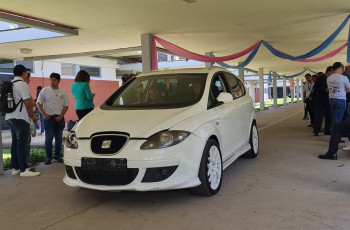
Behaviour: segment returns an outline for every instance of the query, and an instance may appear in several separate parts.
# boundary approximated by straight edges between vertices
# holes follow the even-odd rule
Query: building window
[[[86,70],[84,71],[88,72],[91,77],[101,77],[100,72],[100,68],[97,67],[85,66],[80,65],[80,70]]]
[[[13,62],[12,60],[2,59],[0,59],[0,72],[3,73],[8,73],[12,74],[13,72],[13,66],[14,68]]]
[[[70,75],[74,76],[76,74],[75,71],[75,65],[73,64],[62,63],[61,66],[61,71],[62,75]]]
[[[163,62],[168,61],[168,57],[167,56],[169,55],[162,53],[158,53],[158,62]]]
[[[16,65],[20,65],[19,64],[23,65],[27,68],[31,70],[28,72],[33,73],[34,71],[33,66],[34,66],[32,61],[28,61],[16,60]]]

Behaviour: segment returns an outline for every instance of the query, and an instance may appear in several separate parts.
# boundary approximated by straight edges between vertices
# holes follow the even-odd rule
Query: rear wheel
[[[251,129],[249,142],[251,149],[243,155],[243,157],[252,158],[253,158],[257,157],[259,148],[259,143],[258,132],[256,123],[253,123]]]
[[[215,140],[209,139],[204,149],[200,165],[198,176],[201,182],[201,185],[190,189],[192,193],[199,195],[207,196],[211,196],[216,194],[220,189],[222,181],[222,175],[223,171],[221,154],[220,149],[218,144]]]

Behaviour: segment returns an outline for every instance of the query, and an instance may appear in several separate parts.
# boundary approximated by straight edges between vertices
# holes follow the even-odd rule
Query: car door
[[[253,106],[252,101],[249,95],[246,94],[246,91],[244,85],[242,81],[232,74],[230,74],[225,72],[223,73],[224,77],[226,83],[227,82],[229,90],[232,95],[235,102],[236,115],[235,116],[238,120],[240,122],[241,134],[239,138],[239,141],[242,145],[248,142],[249,138],[251,122],[251,117],[253,110]]]
[[[212,109],[219,114],[219,119],[216,123],[218,130],[220,134],[220,146],[222,154],[223,161],[227,160],[231,156],[233,155],[235,150],[239,147],[240,141],[240,133],[241,125],[239,121],[241,115],[236,112],[237,108],[236,103],[234,100],[231,102],[224,104],[221,102],[217,101],[217,98],[221,92],[228,92],[226,87],[227,83],[224,82],[224,78],[222,73],[217,73],[219,74],[214,75],[211,82],[209,96],[208,105],[208,109]]]

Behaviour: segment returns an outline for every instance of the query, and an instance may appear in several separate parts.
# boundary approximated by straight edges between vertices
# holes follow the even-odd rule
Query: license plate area
[[[123,158],[90,158],[84,157],[81,159],[81,163],[82,169],[101,170],[120,170],[127,169],[127,159]]]

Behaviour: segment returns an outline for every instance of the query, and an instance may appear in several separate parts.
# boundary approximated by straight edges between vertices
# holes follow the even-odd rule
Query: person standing
[[[312,105],[312,101],[308,99],[313,88],[314,82],[313,84],[312,78],[310,74],[306,74],[305,77],[306,81],[308,81],[304,84],[303,91],[303,100],[306,105],[304,115],[304,120],[307,119],[309,113],[310,121],[311,121],[310,125],[307,126],[312,127],[313,127],[314,122],[314,118]]]
[[[350,83],[347,77],[341,74],[344,72],[344,66],[339,62],[335,62],[333,65],[333,74],[327,78],[327,83],[329,91],[329,100],[333,116],[333,123],[332,128],[338,123],[342,120],[344,113],[346,110],[346,92],[350,92]]]
[[[60,163],[64,163],[60,155],[62,144],[62,136],[65,125],[65,121],[64,116],[68,109],[69,103],[68,96],[65,90],[59,88],[60,78],[60,74],[56,73],[52,73],[50,76],[50,86],[43,88],[40,93],[37,99],[37,106],[39,110],[44,116],[45,138],[46,161],[43,164],[48,165],[52,163],[52,161]],[[55,137],[55,155],[53,160],[52,158],[52,145],[53,137]]]
[[[6,113],[5,119],[10,127],[11,129],[12,142],[11,145],[11,157],[12,175],[19,175],[25,177],[39,176],[41,172],[37,172],[28,167],[26,159],[26,152],[28,148],[30,132],[30,119],[33,119],[33,108],[31,103],[29,85],[25,82],[28,78],[28,69],[21,65],[16,65],[13,70],[14,75],[13,84],[13,94],[14,102],[17,106],[15,111],[11,113]]]
[[[31,119],[30,120],[30,131],[28,141],[28,143],[25,151],[28,168],[32,168],[38,165],[39,164],[30,160],[30,146],[32,134],[34,136],[36,133],[35,124],[34,126],[34,121],[36,119],[35,114],[33,114],[34,120]],[[33,108],[36,107],[36,103],[33,99],[31,95],[30,94],[31,105]],[[29,86],[30,80],[30,73],[28,73],[28,78],[23,80],[26,82]]]
[[[93,110],[94,106],[93,101],[95,94],[91,93],[90,84],[89,86],[90,80],[90,76],[86,71],[82,70],[80,70],[77,74],[75,80],[75,81],[70,87],[72,93],[75,100],[75,105],[76,113],[78,117],[78,120],[80,120],[86,115]]]
[[[44,132],[44,118],[43,116],[37,107],[36,107],[34,111],[38,113],[40,118],[40,128],[37,121],[36,123],[35,121],[35,127],[37,131],[38,136],[39,135],[42,135]],[[38,86],[37,89],[36,97],[35,102],[36,102],[40,92],[42,90],[42,86]]]
[[[325,119],[325,125],[324,134],[326,135],[330,135],[331,133],[331,127],[332,117],[331,110],[329,105],[329,101],[327,83],[327,77],[331,75],[333,71],[332,66],[328,66],[326,70],[326,74],[317,74],[316,80],[314,84],[313,89],[309,96],[309,100],[312,100],[314,108],[314,123],[313,132],[314,136],[317,136],[321,129],[323,118]]]
[[[341,138],[344,136],[348,135],[350,132],[350,121],[348,120],[344,121],[342,121],[338,123],[335,125],[333,130],[332,131],[331,137],[328,150],[325,154],[317,156],[321,159],[336,160],[338,159],[337,155],[339,143],[341,142]]]

